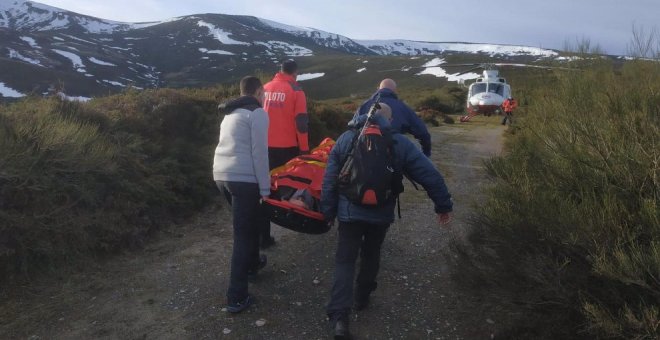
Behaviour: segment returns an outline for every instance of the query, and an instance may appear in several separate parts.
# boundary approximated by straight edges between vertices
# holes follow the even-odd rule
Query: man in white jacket
[[[213,176],[219,189],[226,195],[232,209],[234,237],[229,288],[227,292],[227,311],[233,313],[241,312],[253,303],[253,299],[248,293],[248,276],[253,275],[266,264],[266,255],[259,255],[259,227],[264,223],[261,219],[265,218],[260,206],[260,199],[268,197],[270,193],[270,184],[268,150],[268,135],[269,117],[262,107],[264,92],[262,84],[257,77],[247,76],[240,81],[241,96],[220,106],[226,113],[220,127],[219,143],[216,148],[213,166]]]

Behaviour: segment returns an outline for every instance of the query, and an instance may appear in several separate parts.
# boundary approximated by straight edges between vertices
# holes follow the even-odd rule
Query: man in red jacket
[[[503,118],[502,125],[505,125],[508,119],[510,125],[512,123],[512,119],[513,111],[518,107],[517,102],[514,98],[510,96],[503,102],[502,107],[505,113],[505,117]]]
[[[298,66],[294,60],[289,59],[283,62],[280,70],[271,81],[264,85],[265,94],[264,109],[268,112],[270,121],[269,126],[268,139],[269,165],[271,170],[284,164],[298,155],[309,153],[308,134],[308,118],[305,93],[296,81]],[[263,231],[261,239],[261,248],[266,248],[274,244],[274,239],[270,234],[270,223]]]

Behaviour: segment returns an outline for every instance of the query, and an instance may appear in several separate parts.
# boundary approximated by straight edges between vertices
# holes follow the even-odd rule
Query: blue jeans
[[[216,181],[216,185],[225,195],[231,207],[233,222],[233,234],[234,234],[229,287],[227,293],[228,303],[242,302],[248,295],[248,271],[257,267],[259,260],[259,228],[262,224],[263,214],[260,202],[260,195],[258,185],[254,183]]]
[[[326,311],[331,320],[336,320],[348,317],[353,303],[353,284],[355,273],[355,265],[359,250],[361,259],[359,274],[356,281],[358,289],[369,291],[375,287],[380,261],[380,252],[389,224],[383,225],[372,224],[363,222],[339,222],[337,247],[336,251],[334,279],[330,301],[327,306]]]

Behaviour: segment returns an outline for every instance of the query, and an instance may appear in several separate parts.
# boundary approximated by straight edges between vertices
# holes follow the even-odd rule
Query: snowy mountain
[[[526,56],[545,57],[549,58],[559,56],[556,51],[546,49],[524,46],[470,43],[450,42],[424,42],[405,40],[358,40],[356,42],[381,55],[435,55],[447,52],[459,52],[475,54],[487,54],[491,56]]]
[[[0,5],[0,27],[29,32],[69,29],[77,29],[84,32],[91,33],[111,33],[117,31],[124,31],[153,25],[159,23],[124,23],[105,20],[79,14],[35,2],[22,0],[4,0]]]
[[[215,14],[191,15],[158,22],[140,23],[127,23],[104,20],[25,0],[1,0],[0,7],[0,87],[3,97],[14,97],[29,93],[42,94],[53,88],[64,88],[69,95],[89,96],[118,91],[130,86],[136,88],[196,86],[206,86],[220,82],[232,82],[253,71],[274,72],[278,63],[283,59],[291,57],[325,60],[340,59],[349,56],[443,56],[463,53],[488,58],[554,58],[558,54],[554,51],[529,47],[486,44],[423,42],[402,40],[358,41],[339,35],[312,28],[291,26],[256,17]]]

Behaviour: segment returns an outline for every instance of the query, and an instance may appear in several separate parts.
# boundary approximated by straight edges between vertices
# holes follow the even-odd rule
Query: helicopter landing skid
[[[467,115],[463,116],[458,120],[461,122],[467,122],[472,118],[477,115],[478,115],[478,113],[474,113],[471,112]]]

